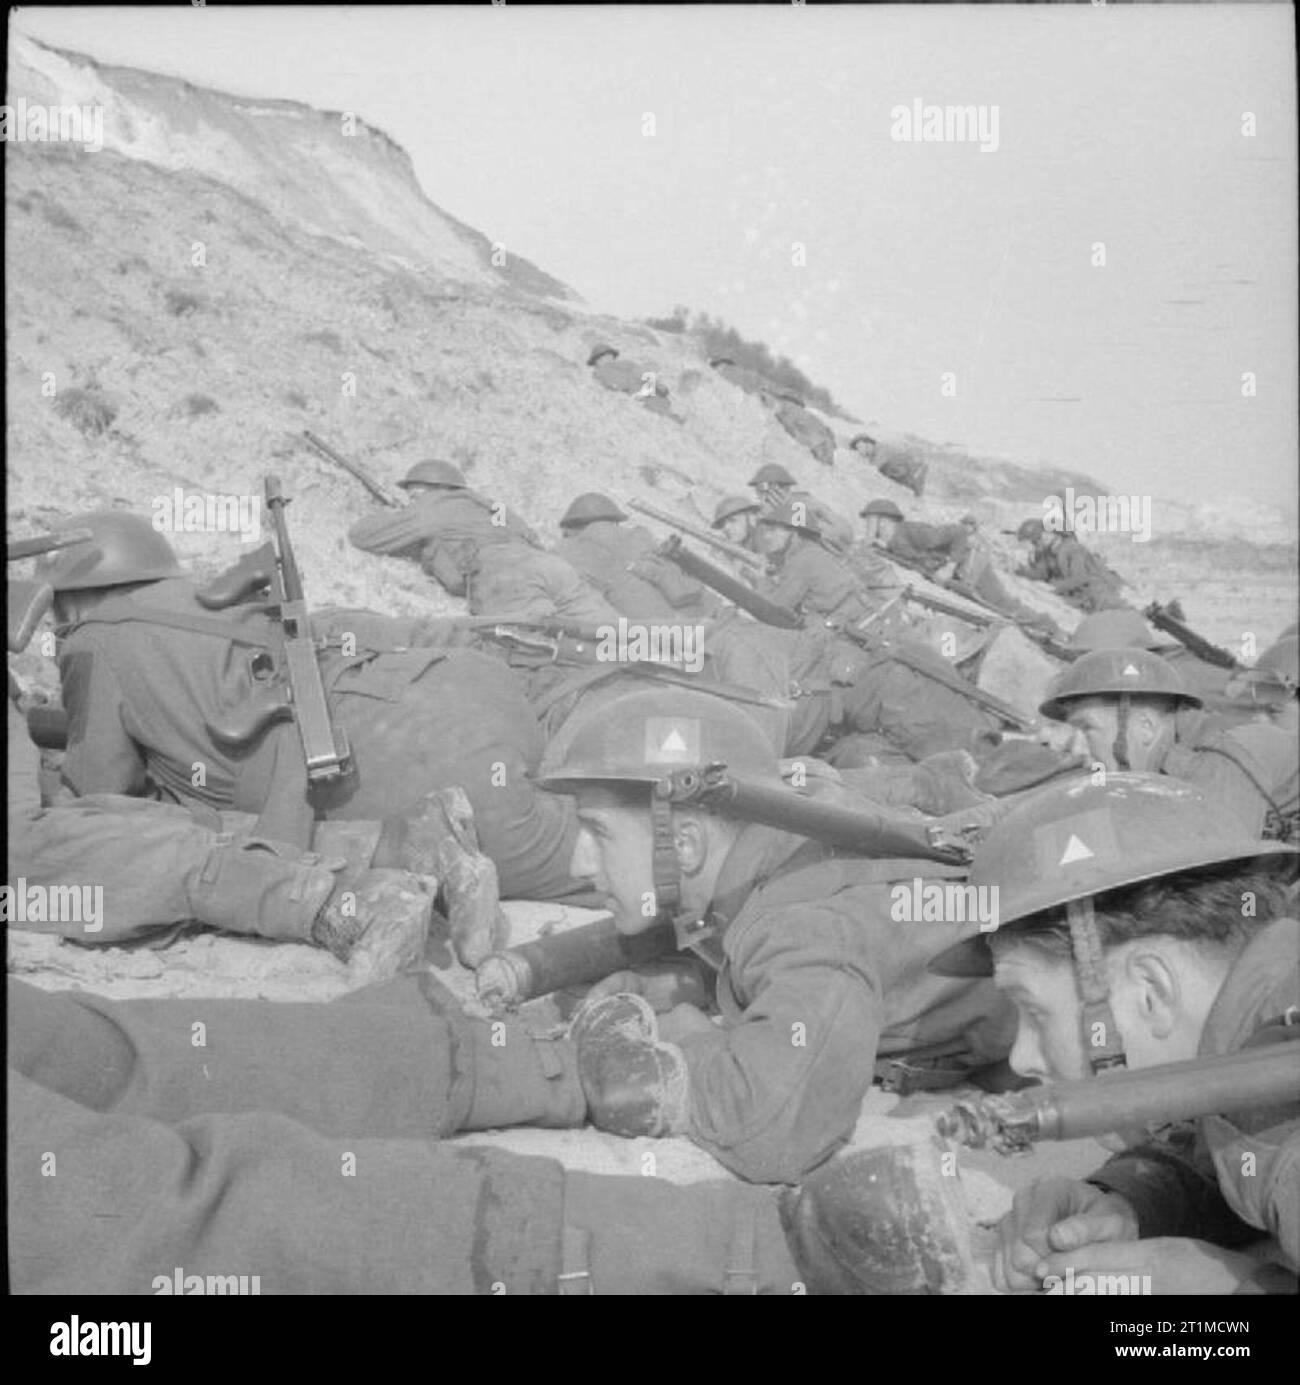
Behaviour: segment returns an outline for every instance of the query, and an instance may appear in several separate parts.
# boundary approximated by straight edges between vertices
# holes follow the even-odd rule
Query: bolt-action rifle
[[[1136,1126],[1165,1124],[1214,1114],[1227,1116],[1250,1109],[1292,1105],[1300,1099],[1300,1025],[1278,1029],[1293,1036],[1225,1055],[1110,1073],[1101,1076],[960,1101],[936,1118],[940,1135],[972,1148],[990,1147],[1002,1154],[1026,1152],[1038,1140],[1064,1140],[1109,1133]]]
[[[1221,668],[1240,671],[1245,667],[1228,651],[1215,645],[1189,628],[1181,618],[1181,607],[1175,615],[1175,603],[1164,604],[1153,602],[1143,610],[1145,617],[1158,629],[1172,636],[1191,652],[1206,662]]]
[[[730,542],[714,532],[680,518],[651,504],[634,499],[628,502],[630,507],[639,512],[662,522],[730,557],[735,561],[759,571],[764,570],[765,562],[761,557],[747,549]]]
[[[386,505],[395,508],[402,508],[406,502],[400,495],[386,486],[359,464],[350,460],[325,443],[320,437],[310,430],[303,430],[302,437],[313,449],[326,459],[341,467],[357,479],[379,500]]]

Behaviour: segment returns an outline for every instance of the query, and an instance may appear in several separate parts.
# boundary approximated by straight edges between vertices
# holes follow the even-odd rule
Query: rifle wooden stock
[[[975,1149],[988,1144],[1002,1153],[1019,1152],[1038,1140],[1064,1140],[1109,1133],[1141,1125],[1158,1125],[1218,1114],[1228,1116],[1253,1109],[1293,1105],[1300,1101],[1300,1030],[1294,1037],[1220,1056],[1109,1073],[1096,1077],[959,1102],[936,1119],[941,1134]]]
[[[1143,614],[1156,628],[1170,635],[1191,652],[1206,662],[1225,669],[1240,671],[1245,667],[1228,651],[1212,644],[1173,616],[1168,609],[1157,602],[1152,602],[1145,610]]]
[[[969,863],[971,853],[966,841],[947,836],[942,828],[885,815],[866,807],[855,807],[822,801],[781,785],[728,774],[724,765],[711,765],[672,774],[671,803],[697,803],[732,817],[781,829],[872,857],[904,857],[961,865]]]
[[[802,627],[803,622],[797,613],[762,596],[743,582],[713,565],[684,547],[679,536],[673,535],[659,550],[662,555],[681,569],[763,623],[785,629],[797,629]]]
[[[6,541],[6,561],[16,561],[88,542],[94,538],[93,533],[87,528]]]
[[[677,934],[672,924],[656,924],[643,932],[631,936],[620,933],[609,917],[490,955],[480,964],[475,978],[480,999],[495,1008],[504,1008],[569,987],[591,984],[612,974],[678,951]]]
[[[764,560],[749,550],[732,543],[709,530],[682,519],[649,503],[633,499],[628,503],[631,508],[670,526],[745,565],[761,572],[765,567]]]
[[[395,508],[403,508],[404,502],[396,493],[385,486],[359,464],[351,461],[332,448],[310,430],[303,430],[302,436],[314,450],[326,459],[341,467],[358,480],[378,499],[387,506]]]

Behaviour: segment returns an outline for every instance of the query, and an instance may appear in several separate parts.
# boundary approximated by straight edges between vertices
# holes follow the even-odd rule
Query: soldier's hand
[[[999,1240],[990,1272],[995,1287],[1005,1292],[1037,1290],[1042,1282],[1037,1268],[1054,1252],[1071,1252],[1093,1243],[1136,1240],[1138,1232],[1137,1216],[1126,1199],[1081,1181],[1063,1178],[1043,1178],[1015,1192],[1012,1209],[998,1226]]]
[[[1259,1262],[1251,1255],[1230,1251],[1207,1242],[1185,1238],[1157,1237],[1087,1245],[1077,1250],[1065,1250],[1044,1258],[1037,1268],[1039,1280],[1045,1280],[1048,1291],[1057,1288],[1051,1277],[1070,1284],[1066,1271],[1072,1271],[1076,1292],[1082,1275],[1137,1278],[1139,1287],[1130,1287],[1125,1291],[1158,1294],[1234,1294],[1259,1267]]]

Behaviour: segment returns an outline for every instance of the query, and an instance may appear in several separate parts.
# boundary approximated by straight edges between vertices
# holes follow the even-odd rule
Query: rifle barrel
[[[1036,1140],[1063,1140],[1114,1132],[1137,1125],[1158,1125],[1212,1115],[1230,1115],[1250,1109],[1293,1104],[1300,1098],[1300,1042],[1285,1039],[1230,1054],[1117,1072],[1071,1082],[1030,1088],[995,1098],[960,1103],[938,1117],[940,1133],[976,1148],[988,1142],[1006,1152]]]

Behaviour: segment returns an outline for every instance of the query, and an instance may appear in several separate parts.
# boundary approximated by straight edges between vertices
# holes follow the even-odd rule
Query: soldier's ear
[[[1136,1020],[1152,1038],[1162,1040],[1170,1037],[1184,1011],[1184,997],[1178,974],[1166,956],[1159,949],[1140,947],[1130,951],[1123,964],[1124,980],[1130,990],[1129,1005],[1124,1007]]]
[[[683,876],[689,877],[698,874],[708,858],[709,846],[707,825],[700,816],[693,814],[674,814],[674,843],[679,869]]]

